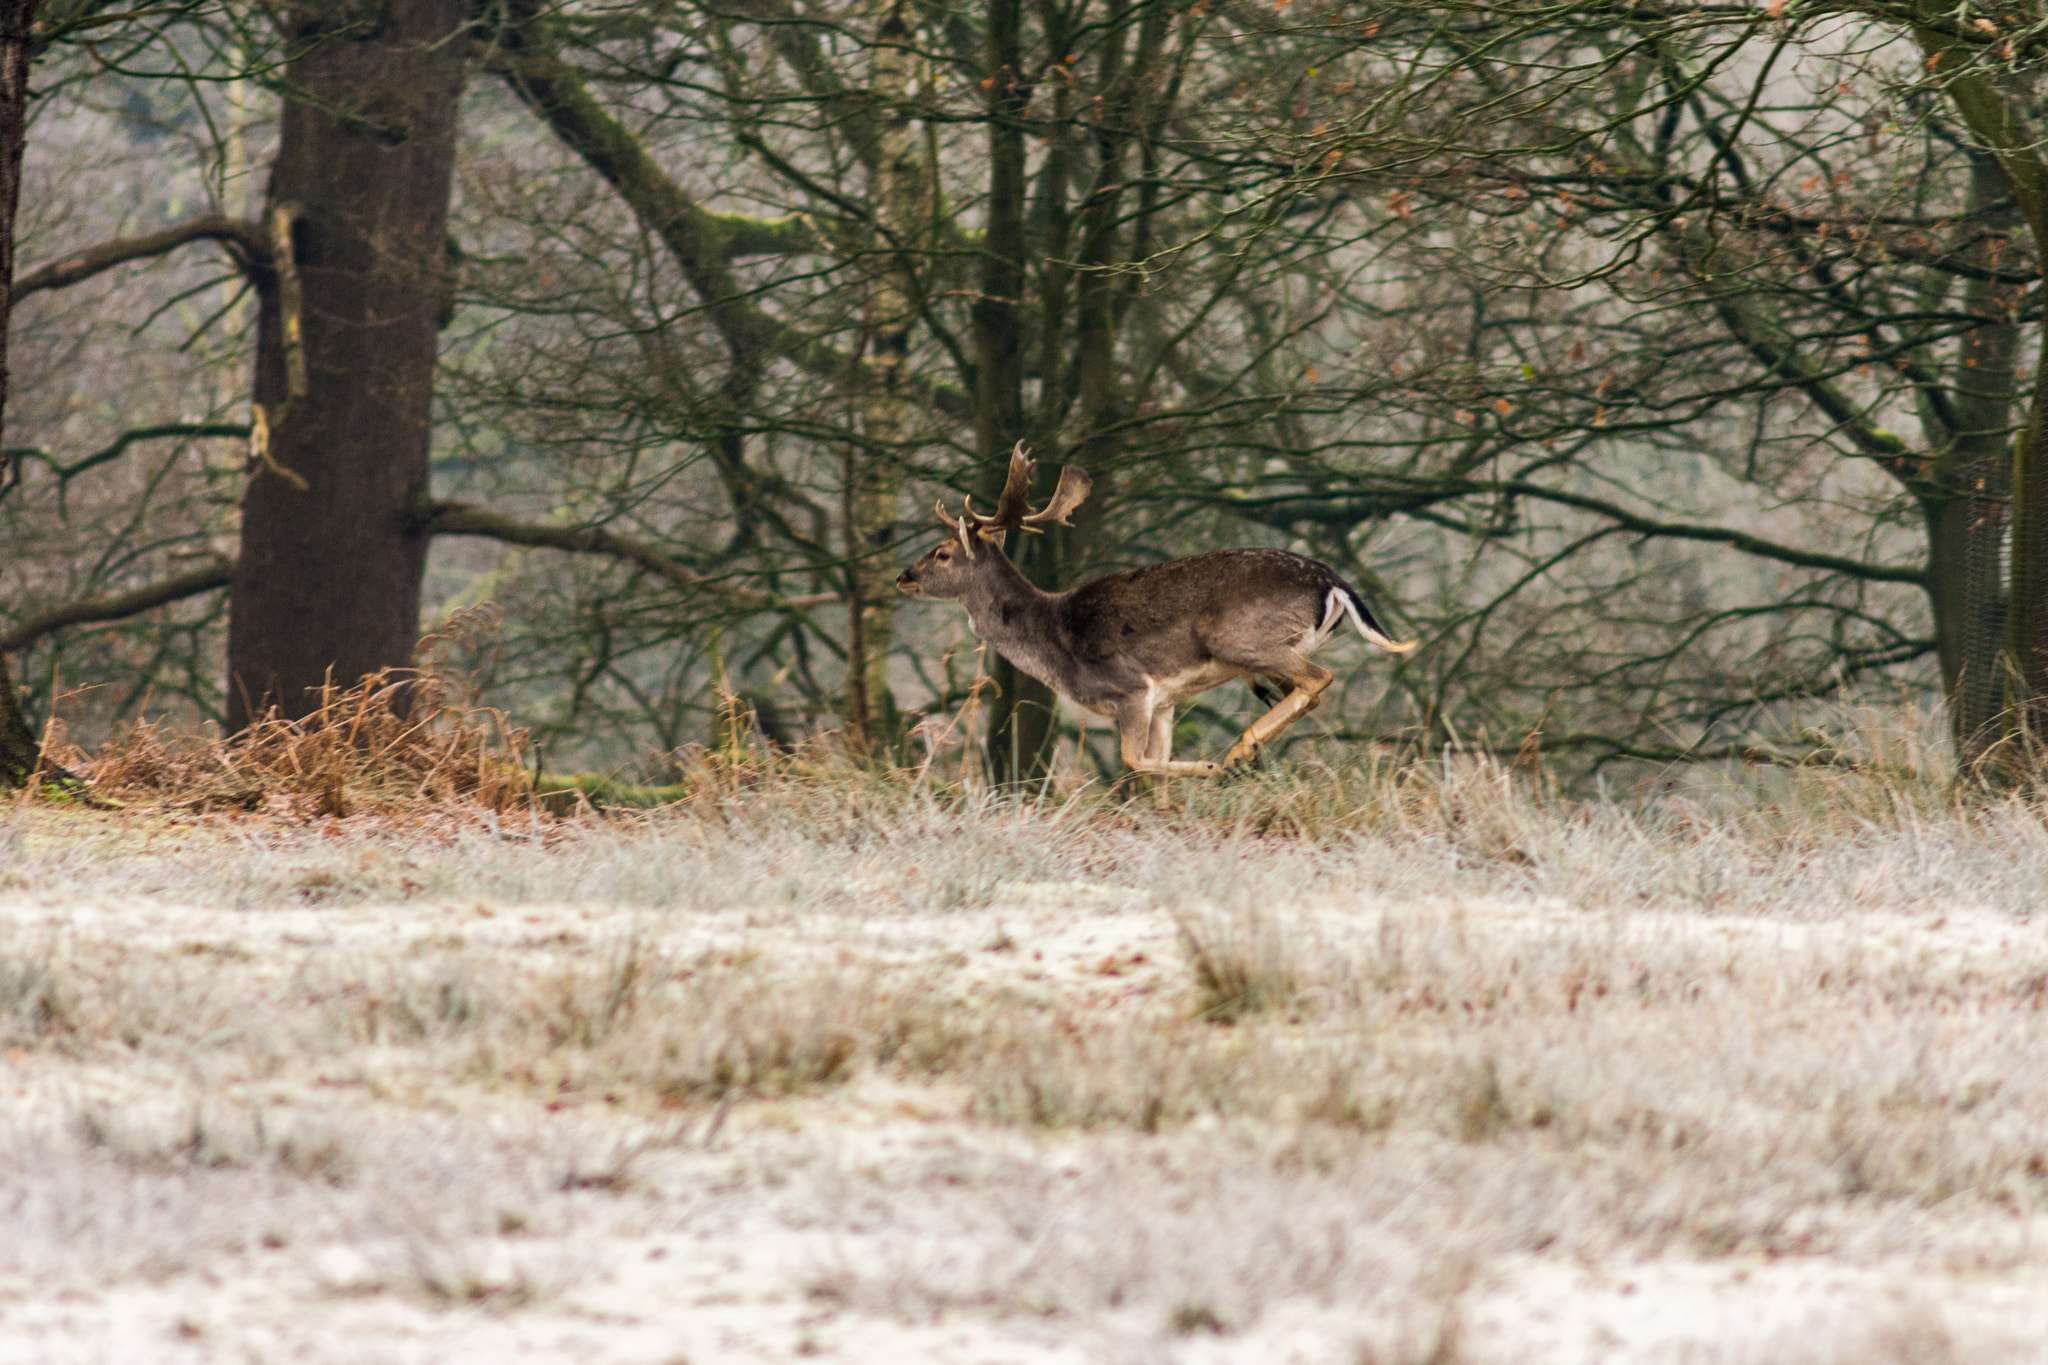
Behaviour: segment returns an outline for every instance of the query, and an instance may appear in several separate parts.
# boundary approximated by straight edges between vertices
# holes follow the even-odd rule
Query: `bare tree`
[[[1304,408],[1374,407],[1380,427],[1319,455],[1305,437],[1252,488],[1210,489],[1211,500],[1286,527],[1353,526],[1386,515],[1437,521],[1528,566],[1443,624],[1460,672],[1500,657],[1496,696],[1523,697],[1525,718],[1563,703],[1559,720],[1605,713],[1575,739],[1609,752],[1669,757],[1728,752],[1724,737],[1766,712],[1936,658],[1964,756],[1980,752],[2003,708],[2001,542],[2007,446],[2025,393],[2015,373],[2038,274],[1998,157],[1946,110],[1962,88],[1887,24],[1808,26],[1742,14],[1498,8],[1401,10],[1303,25],[1319,99],[1299,97],[1268,142],[1296,155],[1300,205],[1363,238],[1377,215],[1386,249],[1355,290],[1330,280],[1333,308],[1415,324],[1370,382],[1303,394]],[[1610,552],[1617,543],[1717,546],[1770,572],[1721,578],[1718,602],[1662,600]],[[1515,613],[1533,582],[1575,572],[1587,571],[1584,605],[1545,627]],[[1917,626],[1913,599],[1889,585],[1918,587],[1934,629]],[[1447,720],[1456,712],[1441,682],[1426,705]],[[1657,617],[1670,646],[1643,637]]]
[[[447,306],[444,224],[455,143],[455,114],[468,58],[465,7],[452,0],[378,18],[345,5],[302,4],[280,12],[275,35],[235,28],[211,49],[262,68],[272,50],[281,50],[285,110],[267,204],[254,222],[209,214],[160,231],[79,249],[16,281],[16,295],[69,288],[111,270],[200,242],[218,243],[261,299],[254,391],[249,423],[172,423],[131,431],[98,455],[68,463],[47,459],[62,483],[121,456],[141,439],[235,435],[251,440],[251,480],[240,500],[239,554],[110,598],[58,608],[16,626],[10,642],[19,649],[45,631],[230,586],[227,719],[233,729],[271,705],[293,716],[316,704],[319,685],[410,662],[418,630],[420,582],[426,547],[413,507],[425,494],[436,333]],[[218,65],[205,74],[220,82],[241,74]],[[144,34],[175,49],[178,39]]]
[[[1014,441],[1094,474],[1099,492],[1072,527],[1012,549],[1039,587],[1226,543],[1298,548],[1339,567],[1429,642],[1395,677],[1329,693],[1339,732],[1521,745],[1526,734],[1599,758],[1813,753],[1805,729],[1828,697],[1940,689],[1970,754],[2004,708],[2006,444],[2026,408],[2039,279],[2005,153],[1960,116],[1950,75],[1885,16],[1820,29],[1801,14],[1229,4],[1183,9],[1124,0],[942,11],[881,1],[849,10],[774,0],[660,6],[509,0],[473,15],[474,49],[498,79],[471,93],[454,262],[423,246],[400,291],[416,369],[427,301],[452,297],[432,466],[421,399],[376,503],[407,514],[314,521],[367,539],[326,558],[377,560],[391,648],[430,540],[438,595],[498,595],[512,622],[489,678],[568,745],[614,729],[667,748],[703,732],[721,686],[884,753],[923,711],[957,704],[973,679],[943,620],[897,606],[887,583],[940,488],[992,503]],[[53,286],[213,248],[264,286],[263,443],[246,510],[299,505],[273,404],[300,420],[283,328],[292,271],[312,308],[301,241],[280,253],[275,215],[212,214],[56,260],[23,280]],[[178,521],[17,612],[7,638],[22,643],[236,581],[236,602],[265,590],[248,554],[142,574],[170,548],[236,547],[195,491]],[[24,462],[45,498],[97,485],[144,449],[239,428],[219,411],[130,423],[135,440]],[[1041,772],[1057,729],[1049,699],[1001,665],[991,758],[1005,777]],[[287,98],[343,50],[317,41],[279,49]],[[162,627],[116,635],[146,657]],[[1224,729],[1216,692],[1196,720]],[[76,563],[98,533],[72,527]]]

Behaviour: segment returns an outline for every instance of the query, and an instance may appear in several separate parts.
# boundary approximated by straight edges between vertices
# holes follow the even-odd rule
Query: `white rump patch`
[[[1325,613],[1319,625],[1307,632],[1301,639],[1297,647],[1301,653],[1306,654],[1316,649],[1327,640],[1343,619],[1349,606],[1341,589],[1331,588],[1326,595]]]

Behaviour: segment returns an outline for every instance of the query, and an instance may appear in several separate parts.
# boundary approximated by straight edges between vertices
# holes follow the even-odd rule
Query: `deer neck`
[[[1059,649],[1054,607],[1056,597],[1037,588],[998,550],[987,567],[961,598],[975,632],[1015,666],[1057,690],[1066,690],[1066,660]]]

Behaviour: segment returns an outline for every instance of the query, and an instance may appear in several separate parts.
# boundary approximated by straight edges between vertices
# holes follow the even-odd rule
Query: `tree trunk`
[[[1076,566],[1101,522],[1110,473],[1125,452],[1127,400],[1117,366],[1117,341],[1130,291],[1142,274],[1117,267],[1143,261],[1155,188],[1148,174],[1137,214],[1127,209],[1131,186],[1126,164],[1133,142],[1146,138],[1160,98],[1160,55],[1175,12],[1163,5],[1149,6],[1138,25],[1136,52],[1127,58],[1129,0],[1111,0],[1096,57],[1093,114],[1080,122],[1086,133],[1061,133],[1042,174],[1042,202],[1027,215],[1022,203],[1023,149],[1002,144],[1000,109],[992,131],[992,180],[988,260],[983,305],[993,322],[1004,316],[991,302],[1023,293],[1024,222],[1043,223],[1046,234],[1036,255],[1044,261],[1034,366],[1042,381],[1036,435],[1049,455],[1064,414],[1072,412],[1081,433],[1076,462],[1102,480],[1074,527],[1049,527],[1043,536],[1015,537],[1014,558],[1031,582],[1051,592],[1071,586]],[[1048,688],[1006,666],[996,674],[1006,693],[994,709],[991,737],[997,771],[1014,783],[1033,784],[1045,777],[1057,737],[1056,699]],[[1002,177],[1013,153],[1017,201],[1013,250],[1018,262],[1013,276],[1001,276],[997,209],[1004,201]],[[1075,169],[1068,138],[1085,135],[1094,145],[1093,175],[1071,213],[1065,197]],[[983,440],[986,493],[992,500],[1007,466],[1008,444]],[[1050,496],[1060,461],[1047,458],[1039,469],[1035,497]],[[1061,331],[1069,301],[1073,311],[1071,376],[1062,359]],[[1053,89],[1058,125],[1067,123],[1070,83],[1058,82]],[[1024,315],[1020,307],[1005,319],[1021,339]],[[1060,31],[1050,50],[1067,51],[1072,40]],[[982,394],[997,398],[984,364]],[[1005,413],[1000,401],[990,403],[991,419]]]
[[[866,303],[874,378],[862,414],[867,443],[850,446],[846,473],[845,522],[846,583],[849,624],[844,724],[856,744],[872,754],[890,751],[900,739],[901,717],[887,676],[896,605],[894,546],[903,484],[902,454],[910,408],[904,382],[912,328],[918,313],[918,261],[923,253],[931,214],[930,179],[917,155],[909,106],[916,55],[912,45],[914,12],[905,0],[882,0],[877,4],[872,86],[877,103],[871,191],[881,238],[876,244],[880,265]]]
[[[985,84],[989,142],[988,201],[979,295],[972,312],[975,349],[975,430],[982,466],[977,495],[984,506],[993,506],[1005,480],[1010,450],[1024,435],[1023,387],[1026,319],[1022,301],[1026,282],[1026,158],[1024,122],[1032,92],[1022,66],[1022,0],[992,0],[988,10]],[[990,710],[989,759],[997,781],[1007,784],[1028,784],[1042,777],[1050,763],[1057,699],[1052,690],[997,656],[989,668],[999,690]],[[1044,587],[1050,566],[1020,546],[1020,568]]]
[[[39,739],[21,711],[19,697],[4,653],[0,653],[0,789],[17,790],[30,782],[36,773],[40,752]]]
[[[11,283],[14,275],[14,226],[20,186],[32,27],[38,0],[0,0],[0,282]],[[33,729],[22,714],[4,654],[0,656],[0,789],[25,786],[35,772],[40,746]],[[11,307],[11,290],[0,288],[0,416],[4,416],[8,374],[6,344]]]
[[[326,0],[287,11],[293,49],[278,152],[270,180],[266,222],[287,214],[298,300],[281,265],[279,287],[267,291],[259,328],[254,398],[269,435],[267,456],[244,498],[241,550],[231,598],[228,669],[229,727],[239,730],[271,705],[292,718],[315,708],[324,681],[347,687],[369,672],[409,664],[415,646],[428,537],[408,509],[427,489],[433,375],[447,288],[446,222],[454,158],[457,110],[468,54],[465,0],[423,0],[380,6]]]
[[[1954,429],[1948,429],[1932,411],[1922,413],[1928,446],[1938,452],[1928,475],[1934,490],[1921,500],[1929,530],[1928,589],[1933,608],[1942,678],[1958,758],[1966,765],[1977,764],[1998,740],[2006,679],[2003,663],[2006,605],[2002,559],[2010,467],[2009,436],[2016,400],[2019,328],[2013,314],[2023,290],[1993,278],[1976,278],[1964,293],[1963,312],[1979,316],[2003,316],[2007,320],[1977,327],[1963,337],[1950,371],[1949,407]],[[2003,176],[1991,156],[1975,155],[1965,217],[1972,224],[2003,225],[1994,217],[2008,193]],[[2005,238],[1994,238],[1975,247],[1975,264],[1996,270]]]
[[[2009,482],[2011,529],[2003,665],[2006,686],[2003,732],[2018,732],[2037,746],[2048,733],[2048,480],[2040,477],[2039,454],[2048,435],[2048,346],[2037,346],[2032,394],[2021,435],[2012,446]],[[1913,35],[1927,54],[1929,71],[1952,70],[1943,88],[1975,139],[1997,165],[2019,216],[2025,223],[2036,262],[2048,260],[2048,165],[2025,115],[2021,96],[1981,69],[1973,69],[1973,56],[1959,40],[1935,28],[1917,27]]]
[[[2048,478],[2044,478],[2039,455],[2048,431],[2048,350],[2043,350],[2035,377],[2035,390],[2025,429],[2015,445],[2011,476],[2011,554],[2007,618],[2006,661],[2015,695],[2007,709],[2014,722],[2035,746],[2048,740]]]

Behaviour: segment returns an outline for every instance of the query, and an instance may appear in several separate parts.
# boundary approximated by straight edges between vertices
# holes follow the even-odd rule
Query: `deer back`
[[[1341,578],[1325,565],[1284,551],[1265,549],[1234,549],[1113,573],[1077,588],[1058,601],[1062,640],[1080,670],[1113,687],[1143,686],[1141,678],[1163,679],[1194,673],[1215,662],[1242,673],[1311,636],[1326,616],[1329,591],[1345,589]]]

